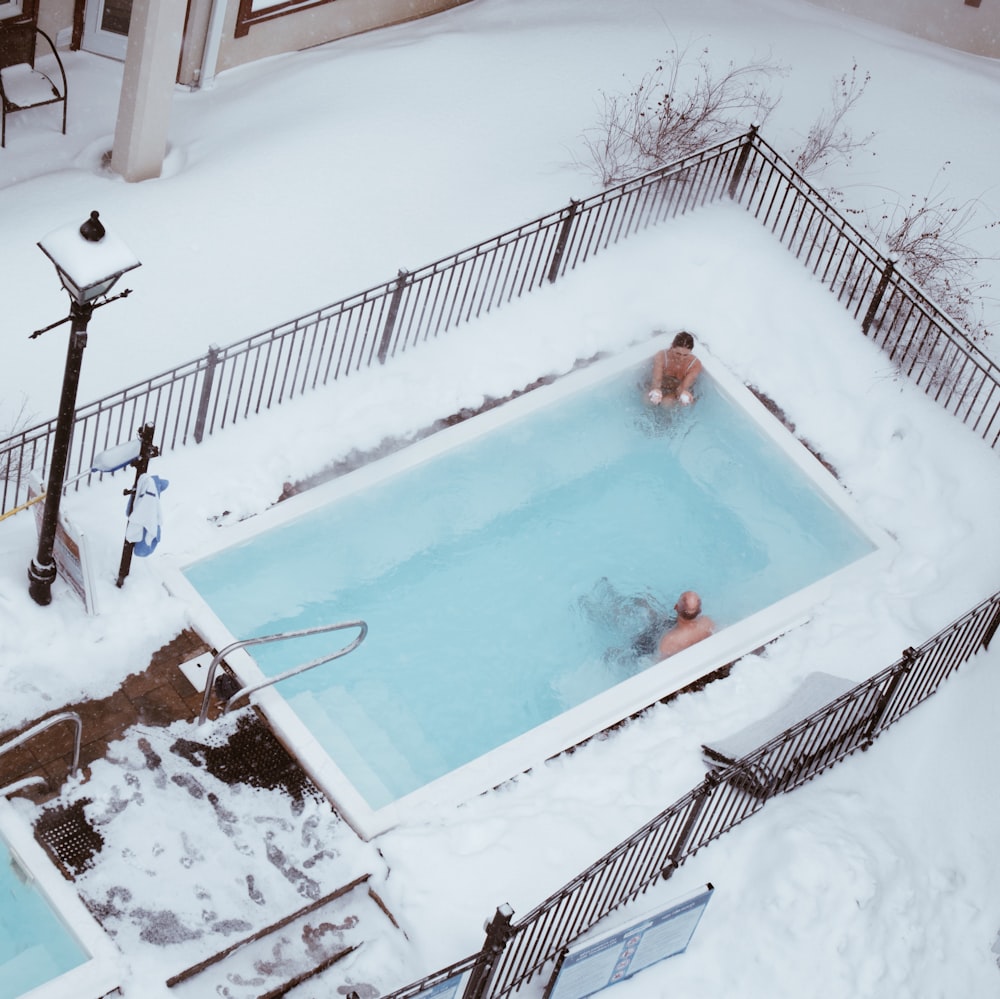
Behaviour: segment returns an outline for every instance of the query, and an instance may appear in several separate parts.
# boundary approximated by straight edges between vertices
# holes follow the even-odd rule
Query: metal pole
[[[384,364],[389,352],[389,348],[402,298],[408,279],[408,272],[403,269],[399,269],[395,288],[392,295],[387,315],[380,338],[377,356],[380,364]]]
[[[570,238],[573,224],[580,202],[575,199],[571,199],[564,218],[562,222],[553,255],[547,275],[549,283],[554,283],[558,275],[564,254]]]
[[[732,174],[728,190],[729,198],[735,200],[737,196],[739,187],[749,156],[752,147],[755,143],[758,131],[758,125],[753,124],[743,138],[735,167]]]
[[[151,422],[140,428],[138,435],[141,443],[139,456],[131,463],[136,469],[135,479],[132,489],[123,491],[123,495],[131,495],[135,497],[140,476],[147,472],[150,459],[159,456],[159,450],[153,443],[155,427]],[[134,547],[134,542],[124,541],[118,577],[115,585],[120,589],[129,573]]]
[[[51,602],[51,586],[56,577],[57,572],[53,554],[66,468],[75,416],[75,405],[83,354],[87,341],[87,326],[93,310],[92,304],[71,301],[71,328],[62,390],[59,407],[37,553],[28,568],[29,594],[39,605],[45,606]]]
[[[867,336],[890,282],[893,277],[895,269],[895,258],[888,258],[862,323],[862,332]]]
[[[508,941],[513,933],[511,922],[514,910],[506,903],[498,907],[492,919],[485,927],[486,940],[470,976],[463,995],[463,999],[482,999],[485,995],[497,963]]]
[[[867,728],[864,739],[861,744],[862,751],[866,751],[873,743],[878,734],[883,719],[901,682],[909,674],[916,663],[920,654],[918,650],[912,647],[907,647],[902,653],[896,669],[893,673],[886,689],[877,701],[872,713],[872,719]]]
[[[203,441],[209,406],[211,401],[216,369],[221,348],[214,344],[209,347],[206,357],[206,365],[195,423],[194,434],[194,441],[199,444]]]

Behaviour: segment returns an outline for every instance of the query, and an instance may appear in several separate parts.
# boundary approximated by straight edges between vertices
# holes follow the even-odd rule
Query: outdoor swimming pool
[[[6,800],[0,798],[0,999],[15,999],[29,992],[33,999],[50,999],[70,995],[84,997],[105,995],[121,983],[115,950],[69,885],[63,881]]]
[[[15,863],[6,845],[0,842],[0,998],[13,999],[81,964],[87,959],[87,955],[73,936],[69,934],[43,896],[33,887],[25,874]]]
[[[751,397],[752,419],[737,400],[748,393],[708,358],[695,408],[671,412],[647,407],[637,386],[654,345],[584,370],[331,483],[299,506],[292,500],[244,528],[246,538],[182,569],[190,596],[204,598],[213,644],[360,617],[369,624],[368,638],[352,655],[284,682],[260,697],[281,728],[315,763],[309,769],[334,774],[332,795],[365,830],[391,823],[397,805],[458,773],[478,792],[525,769],[513,747],[552,754],[758,645],[803,617],[833,576],[874,553],[877,543],[846,514],[847,501],[830,475],[783,430]],[[720,633],[661,665],[634,653],[631,642],[645,620],[636,596],[666,612],[685,588],[698,590]],[[254,647],[247,683],[257,669],[271,676],[334,648],[327,638]],[[562,735],[535,736],[559,718]]]

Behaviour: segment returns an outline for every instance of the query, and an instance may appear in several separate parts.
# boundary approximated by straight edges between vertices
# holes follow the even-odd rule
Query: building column
[[[160,176],[166,151],[171,106],[182,42],[187,0],[133,0],[125,65],[110,167],[130,182],[152,179]]]

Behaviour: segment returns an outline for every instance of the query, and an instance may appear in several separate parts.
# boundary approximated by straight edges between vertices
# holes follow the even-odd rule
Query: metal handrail
[[[228,645],[215,655],[208,669],[204,695],[198,725],[205,724],[216,670],[226,655],[239,648],[281,640],[307,636],[347,628],[356,627],[360,629],[360,633],[351,643],[331,654],[319,658],[249,687],[242,688],[227,700],[223,709],[223,715],[228,712],[233,702],[242,696],[247,697],[261,689],[348,654],[360,645],[368,633],[367,623],[362,620],[357,620],[293,631],[246,639],[238,640]]]
[[[44,786],[48,783],[44,777],[36,775],[18,780],[0,789],[0,796],[7,797],[27,788]]]
[[[82,736],[82,720],[77,712],[67,711],[52,716],[37,723],[27,730],[0,747],[0,756],[5,753],[22,745],[34,736],[63,721],[71,721],[75,727],[74,750],[73,761],[70,769],[73,774],[79,770]],[[32,777],[17,781],[1,789],[0,796],[40,783],[44,783],[44,779],[39,777]]]

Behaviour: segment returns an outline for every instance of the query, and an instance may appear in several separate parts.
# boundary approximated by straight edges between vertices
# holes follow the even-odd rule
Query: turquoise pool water
[[[735,623],[873,551],[874,545],[706,374],[697,406],[670,413],[645,406],[637,387],[642,372],[632,369],[504,425],[394,476],[186,567],[184,574],[233,635],[242,638],[360,617],[369,623],[369,636],[356,653],[281,684],[280,692],[372,807],[379,808],[617,684],[654,661],[635,654],[631,642],[644,620],[636,596],[667,612],[682,589],[696,589],[720,628]],[[325,641],[277,643],[250,650],[265,674],[273,675],[334,648]]]
[[[88,960],[88,956],[49,905],[47,901],[34,886],[26,882],[19,868],[15,864],[5,844],[0,839],[0,999],[15,999],[30,990],[59,976]]]

